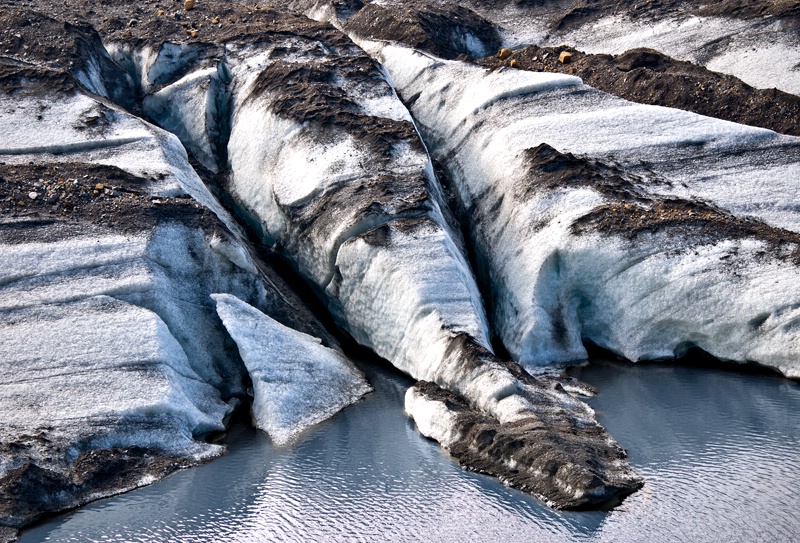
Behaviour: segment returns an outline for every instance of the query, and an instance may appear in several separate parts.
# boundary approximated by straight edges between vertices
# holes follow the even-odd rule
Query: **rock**
[[[504,60],[511,56],[513,52],[509,49],[507,48],[503,48],[499,50],[497,54],[497,58]]]
[[[509,63],[509,67],[514,68],[519,68],[519,63],[516,59],[512,59]]]
[[[29,191],[28,196],[31,200],[34,200],[40,195],[36,192],[30,192]]]
[[[184,8],[187,12],[195,7],[195,0],[185,0],[184,3]]]
[[[572,60],[572,53],[568,51],[562,51],[559,55],[558,59],[560,63],[565,64],[570,63]]]

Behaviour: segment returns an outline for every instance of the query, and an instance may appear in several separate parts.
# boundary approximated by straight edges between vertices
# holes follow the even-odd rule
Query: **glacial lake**
[[[434,443],[420,436],[402,412],[404,392],[411,382],[386,368],[366,368],[376,393],[306,433],[290,447],[276,450],[265,435],[243,426],[232,432],[229,453],[211,463],[177,473],[156,484],[58,516],[23,533],[21,543],[60,542],[166,542],[177,543],[299,541],[549,542],[799,542],[800,536],[800,385],[778,377],[678,366],[638,365],[597,361],[572,373],[601,391],[590,402],[609,431],[628,449],[632,463],[646,479],[646,485],[611,512],[556,512],[490,478],[464,471]]]

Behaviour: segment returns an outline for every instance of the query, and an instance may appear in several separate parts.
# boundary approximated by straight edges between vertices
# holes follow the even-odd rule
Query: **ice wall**
[[[264,263],[256,260],[240,229],[196,174],[178,138],[138,118],[107,99],[126,89],[103,90],[102,83],[127,80],[96,39],[80,47],[100,47],[100,52],[76,53],[82,60],[99,58],[105,62],[77,63],[77,75],[55,66],[0,62],[0,130],[11,136],[0,142],[0,181],[4,195],[0,220],[0,254],[5,265],[0,274],[0,354],[7,378],[0,388],[0,409],[5,423],[0,436],[0,527],[17,529],[40,516],[153,482],[173,471],[220,454],[224,448],[207,440],[225,430],[226,419],[245,392],[245,367],[216,312],[211,293],[229,293],[286,323],[313,334],[324,329]],[[336,346],[331,337],[323,333],[327,346]],[[61,25],[60,30],[69,34],[71,26]]]
[[[720,358],[741,362],[757,361],[791,376],[798,376],[796,320],[799,214],[787,195],[796,193],[800,182],[800,140],[668,108],[636,105],[584,86],[576,77],[505,69],[490,71],[462,62],[441,60],[400,46],[364,42],[388,70],[401,97],[408,103],[433,157],[445,165],[471,228],[479,259],[487,264],[485,279],[492,292],[490,312],[496,330],[513,356],[528,368],[586,357],[582,342],[588,340],[633,360],[671,358],[697,346]]]

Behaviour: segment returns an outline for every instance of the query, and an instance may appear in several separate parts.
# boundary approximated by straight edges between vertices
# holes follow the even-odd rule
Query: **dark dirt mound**
[[[678,61],[651,49],[634,49],[619,55],[587,54],[570,47],[548,48],[530,46],[513,52],[511,56],[502,61],[494,55],[480,60],[479,64],[491,67],[508,66],[513,59],[519,69],[565,73],[577,75],[588,85],[635,102],[676,108],[739,123],[766,128],[785,134],[800,136],[800,97],[774,89],[765,90],[755,89],[733,76],[717,73],[685,61]],[[558,56],[564,51],[572,53],[571,62],[561,63]]]
[[[422,150],[413,125],[407,121],[399,121],[363,114],[360,107],[350,99],[340,85],[339,81],[365,83],[369,86],[384,83],[384,76],[377,64],[364,54],[347,56],[331,56],[318,62],[275,62],[263,69],[257,78],[248,99],[260,99],[264,95],[272,99],[271,110],[278,115],[296,120],[301,123],[312,123],[319,126],[337,127],[380,152],[388,153],[391,145],[403,142]]]
[[[495,50],[501,43],[496,27],[470,9],[457,5],[436,5],[431,3],[413,2],[406,2],[401,5],[388,5],[368,4],[345,24],[345,29],[349,32],[365,38],[397,41],[444,58],[455,58],[460,55],[473,56],[476,43],[480,43],[485,51]]]
[[[582,423],[562,415],[564,408],[542,394],[534,400],[540,409],[535,416],[507,423],[501,423],[467,405],[462,399],[430,382],[420,381],[414,385],[415,392],[429,400],[443,403],[454,417],[454,424],[460,437],[449,449],[450,454],[466,469],[499,477],[507,485],[537,495],[551,505],[560,509],[579,509],[598,506],[611,501],[617,502],[640,487],[643,481],[632,473],[613,468],[624,463],[628,454],[617,445],[611,443],[601,426]]]
[[[134,232],[151,229],[162,220],[174,220],[203,227],[209,232],[219,228],[218,221],[212,213],[189,197],[167,198],[150,197],[147,186],[156,180],[136,177],[112,166],[102,166],[77,163],[60,163],[52,165],[0,165],[0,217],[87,223],[95,226],[112,228],[119,232]],[[8,243],[14,242],[16,229],[7,232],[0,230],[0,239]],[[24,235],[22,229],[17,234]]]
[[[159,479],[191,462],[185,459],[166,456],[159,451],[136,447],[85,451],[74,460],[67,473],[43,468],[30,462],[7,472],[0,478],[0,516],[9,527],[20,528],[47,513],[52,513],[74,507],[103,495],[118,493],[120,488],[129,488],[138,485],[148,475]]]

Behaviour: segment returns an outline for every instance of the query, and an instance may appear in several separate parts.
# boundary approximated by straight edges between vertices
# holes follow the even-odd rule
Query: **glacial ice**
[[[575,78],[507,69],[493,72],[461,62],[444,61],[397,45],[364,43],[387,68],[401,97],[406,99],[433,157],[446,165],[463,208],[474,210],[471,221],[478,254],[488,260],[487,280],[495,298],[490,310],[497,332],[514,358],[531,370],[543,364],[583,359],[586,339],[633,360],[667,358],[683,355],[689,347],[699,347],[718,357],[739,362],[756,361],[794,377],[800,375],[797,328],[798,265],[793,259],[800,216],[786,196],[800,189],[800,140],[672,109],[632,104],[579,84]],[[622,202],[647,214],[678,201],[706,202],[739,233],[692,233],[693,226],[656,228],[635,238],[604,233],[601,228],[576,228],[620,199],[615,190],[626,192]],[[543,142],[563,153],[574,153],[585,168],[604,168],[625,179],[624,189],[612,189],[590,182],[547,186],[547,176],[560,167],[556,161],[539,172],[530,166]],[[778,251],[754,229],[754,224],[786,240]]]
[[[265,264],[255,261],[238,225],[199,178],[177,138],[43,68],[26,67],[13,82],[21,86],[21,92],[0,94],[0,129],[14,136],[0,143],[0,156],[8,188],[27,183],[43,192],[0,220],[0,255],[5,265],[0,272],[0,356],[8,378],[0,387],[0,410],[5,424],[0,434],[0,474],[4,503],[3,526],[22,526],[47,511],[56,511],[148,483],[176,469],[222,453],[223,447],[204,442],[206,434],[225,430],[225,420],[244,391],[245,368],[217,313],[211,293],[231,293],[259,310],[306,331],[321,331],[328,344],[336,343]],[[49,486],[28,496],[29,486]],[[100,81],[105,74],[88,75]],[[53,200],[43,201],[46,190]]]
[[[625,453],[597,424],[592,410],[553,384],[537,380],[492,354],[486,314],[460,238],[411,117],[397,98],[384,70],[333,28],[301,20],[305,33],[273,32],[214,45],[113,46],[112,56],[125,68],[145,114],[181,138],[141,120],[102,97],[103,65],[92,65],[83,80],[101,96],[90,96],[79,86],[50,88],[45,80],[34,92],[0,96],[0,105],[11,113],[0,119],[0,128],[20,136],[0,149],[5,164],[69,168],[113,166],[124,172],[133,220],[109,225],[119,207],[87,183],[79,206],[63,208],[66,220],[42,207],[52,222],[9,225],[14,234],[0,248],[0,253],[22,256],[0,286],[4,323],[0,330],[21,341],[25,334],[42,334],[39,327],[18,327],[30,315],[49,319],[57,333],[30,367],[47,373],[63,341],[76,365],[90,365],[98,374],[76,372],[73,388],[52,393],[53,402],[76,402],[81,410],[71,426],[58,422],[57,447],[70,450],[55,468],[69,480],[74,456],[131,444],[179,457],[191,448],[194,459],[220,450],[196,440],[222,427],[233,397],[242,395],[244,372],[249,369],[253,384],[255,420],[280,443],[368,392],[368,384],[341,355],[312,338],[278,324],[273,318],[315,330],[314,323],[286,317],[291,304],[268,279],[265,264],[254,259],[237,226],[190,165],[184,146],[210,172],[227,170],[217,179],[252,225],[260,226],[263,242],[288,257],[327,303],[343,329],[409,374],[447,389],[474,416],[512,435],[518,428],[533,428],[549,437],[541,443],[547,458],[525,445],[540,461],[555,462],[567,480],[589,492],[565,497],[556,487],[564,482],[535,467],[536,492],[559,506],[576,506],[635,489],[640,479],[624,461]],[[549,81],[530,80],[524,84],[500,77],[506,99],[553,86]],[[46,447],[20,459],[25,477],[35,481],[40,464],[50,470]],[[6,442],[20,442],[36,432],[50,432],[31,417],[22,417]],[[115,310],[107,336],[90,328],[100,321],[98,304]],[[491,109],[498,97],[490,92],[477,92],[472,110]],[[146,341],[127,350],[117,344],[139,333]],[[106,373],[114,389],[90,397]],[[84,358],[93,338],[100,342],[98,358]],[[570,446],[558,446],[566,427]],[[4,406],[25,400],[11,394]],[[499,458],[484,455],[480,462],[497,463]],[[128,367],[146,377],[129,377]],[[50,507],[74,506],[74,499]]]
[[[305,54],[295,41],[296,58],[249,55],[246,66],[231,59],[231,71],[234,75],[234,112],[229,152],[232,175],[230,193],[260,222],[266,239],[272,239],[292,256],[301,271],[326,293],[328,304],[340,325],[358,341],[416,379],[430,379],[459,394],[504,422],[516,419],[531,406],[518,393],[518,380],[497,360],[474,359],[458,345],[464,336],[482,348],[491,349],[483,304],[459,239],[454,237],[443,214],[440,190],[434,181],[431,164],[412,126],[375,117],[361,105],[363,96],[394,96],[391,86],[371,75],[366,84],[350,74],[351,81],[342,85],[363,120],[336,126],[313,121],[304,123],[273,112],[285,97],[278,92],[255,92],[255,81],[302,64]],[[356,136],[364,123],[390,127],[383,141],[361,143]],[[325,59],[317,56],[305,61],[324,65]],[[335,57],[327,61],[336,70]],[[263,66],[253,59],[266,59]],[[291,96],[293,89],[281,88]]]
[[[224,428],[221,420],[230,410],[213,387],[205,383],[191,370],[185,353],[162,320],[151,311],[105,296],[95,296],[81,301],[0,312],[0,358],[3,362],[6,378],[0,387],[0,405],[6,432],[13,428],[32,429],[43,426],[55,426],[61,431],[73,427],[78,435],[94,439],[93,430],[106,427],[100,436],[108,442],[112,433],[115,446],[134,444],[179,453],[191,450],[195,454],[217,451],[218,447],[195,443],[193,437]],[[157,443],[142,443],[135,440],[136,431],[159,418],[176,432],[149,432],[149,438]]]
[[[284,444],[308,427],[326,419],[372,390],[361,372],[345,357],[337,351],[323,346],[319,339],[286,327],[233,295],[225,294],[213,294],[218,313],[237,346],[253,383],[253,418],[257,427],[267,432],[276,443]]]
[[[220,132],[221,119],[225,112],[224,103],[225,96],[224,83],[218,78],[218,70],[214,67],[203,70],[199,70],[176,82],[144,97],[142,111],[162,128],[176,135],[197,160],[212,172],[217,172],[220,167],[217,161],[219,151],[216,144],[223,138]]]

